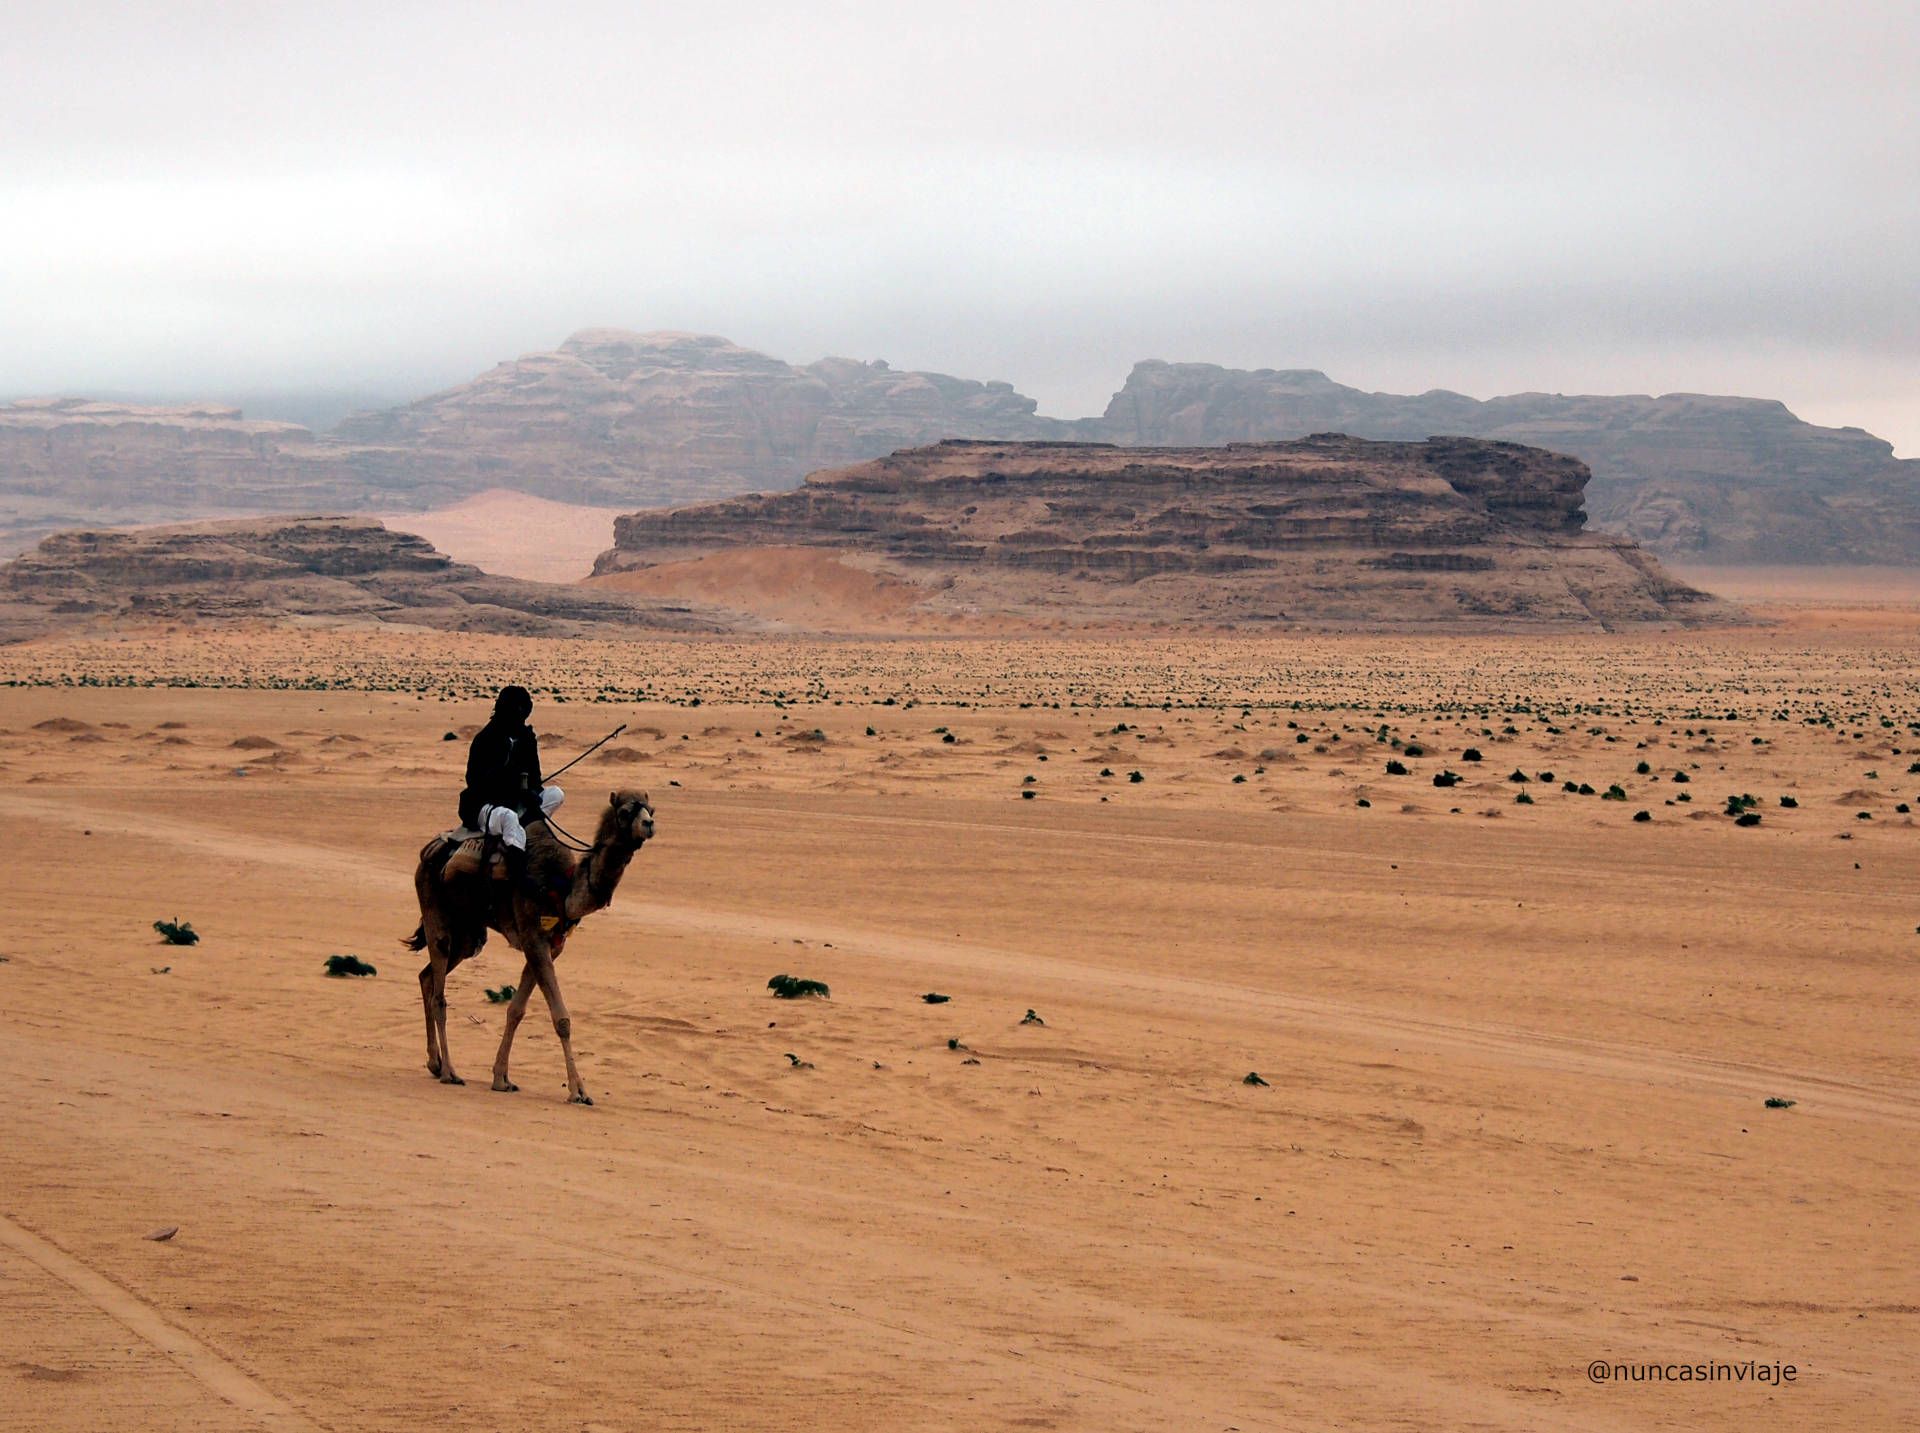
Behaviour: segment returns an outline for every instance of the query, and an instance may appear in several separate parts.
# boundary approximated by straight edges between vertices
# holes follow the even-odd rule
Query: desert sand
[[[1642,637],[580,642],[327,627],[162,629],[0,648],[0,812],[7,829],[0,974],[0,1427],[30,1429],[1888,1429],[1920,1424],[1920,1056],[1915,1053],[1920,697],[1909,611]],[[466,737],[506,679],[532,684],[550,765],[624,721],[624,735],[562,779],[575,832],[614,786],[649,789],[661,824],[611,908],[579,929],[559,965],[592,1109],[564,1104],[558,1047],[537,999],[514,1052],[518,1095],[485,1084],[517,958],[497,941],[452,979],[450,1034],[466,1087],[428,1078],[410,931],[414,853],[451,815]],[[1794,1364],[1795,1383],[1590,1383],[1593,1362]],[[828,982],[831,1000],[780,1001],[765,987],[777,972]],[[335,952],[376,964],[371,979],[326,979]],[[190,920],[198,946],[161,945],[154,920]],[[1759,825],[1737,826],[1726,799],[1752,793]]]
[[[591,573],[595,558],[611,544],[614,520],[626,509],[566,503],[505,489],[493,489],[426,512],[397,511],[377,515],[392,530],[416,534],[459,562],[471,563],[492,574],[544,582],[575,582]]]

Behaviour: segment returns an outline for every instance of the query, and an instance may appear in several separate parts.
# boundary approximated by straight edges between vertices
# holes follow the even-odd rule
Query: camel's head
[[[655,831],[655,819],[650,797],[644,792],[615,790],[610,793],[609,811],[602,829],[610,829],[609,833],[630,847],[637,849],[653,836]]]

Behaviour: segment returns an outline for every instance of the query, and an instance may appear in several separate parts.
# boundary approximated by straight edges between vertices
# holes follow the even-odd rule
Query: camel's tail
[[[424,922],[410,935],[402,938],[400,942],[407,949],[418,952],[424,949],[427,944],[427,939],[424,929]]]

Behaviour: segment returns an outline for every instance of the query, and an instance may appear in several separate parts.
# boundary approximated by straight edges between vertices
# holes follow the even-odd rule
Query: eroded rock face
[[[0,559],[44,533],[101,522],[138,523],[273,510],[374,507],[413,499],[450,500],[456,492],[444,484],[397,497],[351,463],[348,454],[296,424],[245,419],[238,409],[215,405],[148,406],[56,399],[0,404]]]
[[[1128,448],[1095,444],[950,441],[811,477],[797,490],[622,517],[595,571],[603,579],[645,568],[666,570],[732,549],[828,548],[874,559],[925,590],[924,613],[1054,617],[1091,622],[1407,626],[1509,620],[1588,626],[1647,620],[1704,620],[1725,610],[1670,578],[1631,543],[1584,533],[1581,500],[1588,472],[1576,459],[1506,443],[1454,438],[1387,444],[1327,434],[1301,441],[1206,448]]]
[[[145,407],[64,399],[0,404],[0,558],[49,532],[88,524],[153,522],[266,511],[422,509],[498,487],[589,505],[647,506],[792,485],[806,474],[949,436],[1036,437],[1067,431],[1067,425],[1034,417],[1035,403],[1001,382],[986,383],[831,357],[802,368],[712,336],[603,330],[578,332],[558,349],[505,362],[469,383],[391,410],[352,416],[322,438],[295,424],[248,421],[235,409],[212,405]]]
[[[76,531],[54,535],[0,570],[0,640],[15,640],[68,626],[126,621],[313,618],[399,622],[449,630],[561,635],[640,627],[709,631],[715,624],[681,605],[653,603],[562,585],[495,577],[452,560],[418,537],[389,530],[368,517],[316,516],[230,521],[124,531]]]
[[[1003,383],[983,383],[836,358],[800,367],[707,335],[589,330],[571,336],[558,350],[504,363],[473,382],[406,406],[344,421],[335,436],[367,449],[355,461],[395,473],[411,471],[475,488],[504,485],[567,501],[591,503],[676,502],[795,483],[807,473],[949,436],[1039,437],[1049,426],[1034,416],[1035,404]]]
[[[1920,462],[1895,460],[1889,445],[1859,430],[1810,426],[1773,401],[1691,395],[1600,397],[1524,394],[1481,401],[1441,390],[1413,396],[1361,392],[1314,371],[1234,370],[1206,364],[1139,363],[1101,417],[1067,422],[1037,416],[1034,403],[1004,383],[986,383],[838,358],[799,367],[709,335],[594,330],[577,333],[558,349],[506,362],[469,383],[394,409],[355,416],[321,438],[294,424],[258,422],[216,405],[153,408],[58,399],[0,405],[0,558],[59,528],[275,511],[392,511],[438,507],[498,486],[588,505],[653,506],[790,486],[806,475],[950,437],[1021,440],[1089,439],[1144,446],[1192,446],[1285,439],[1334,430],[1377,439],[1420,440],[1439,433],[1498,438],[1570,453],[1594,468],[1587,506],[1596,526],[1633,536],[1663,554],[1711,562],[1920,562]]]
[[[1215,444],[1292,437],[1329,429],[1379,439],[1418,439],[1442,432],[1502,439],[1569,453],[1592,466],[1588,506],[1594,525],[1633,537],[1664,555],[1725,562],[1910,562],[1920,558],[1920,463],[1895,459],[1890,445],[1857,428],[1833,429],[1805,423],[1776,401],[1699,395],[1577,396],[1531,393],[1482,401],[1444,391],[1405,395],[1363,392],[1310,370],[1232,370],[1211,364],[1138,363],[1100,421],[1102,436],[1123,443]]]

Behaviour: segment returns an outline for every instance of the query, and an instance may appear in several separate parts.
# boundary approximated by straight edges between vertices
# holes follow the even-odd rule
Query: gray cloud
[[[1095,411],[1138,356],[1322,368],[1364,387],[1745,392],[1781,397],[1818,421],[1861,423],[1920,453],[1920,204],[1912,178],[1920,126],[1920,27],[1907,0],[1849,4],[901,4],[742,4],[725,5],[14,5],[0,68],[0,392],[136,390],[176,394],[318,388],[419,392],[592,324],[709,329],[802,361],[830,351],[1013,381],[1062,415]]]

